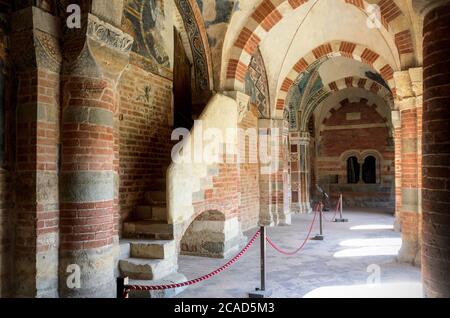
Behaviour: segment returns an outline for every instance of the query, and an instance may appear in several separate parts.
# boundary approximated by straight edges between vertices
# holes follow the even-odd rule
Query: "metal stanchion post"
[[[324,240],[323,227],[323,205],[321,202],[319,205],[319,219],[320,233],[313,237],[312,240],[317,240],[322,241]]]
[[[116,296],[117,294],[117,298],[123,298],[124,291],[125,289],[125,284],[126,286],[129,282],[129,278],[127,277],[117,277],[116,281],[117,291]]]
[[[349,222],[349,220],[344,218],[343,217],[343,196],[344,195],[340,194],[339,204],[340,212],[340,218],[336,219],[335,220],[334,222],[340,223],[344,223]]]
[[[267,235],[265,226],[261,226],[260,231],[260,284],[260,288],[256,288],[255,292],[249,293],[249,298],[262,298],[271,297],[272,291],[266,288],[266,257],[267,245],[266,241]]]

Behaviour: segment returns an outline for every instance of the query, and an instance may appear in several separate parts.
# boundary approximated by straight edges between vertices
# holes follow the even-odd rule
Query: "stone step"
[[[139,205],[141,206],[137,206],[135,210],[134,217],[137,220],[148,220],[163,221],[167,221],[167,207],[164,205],[154,205],[156,206],[148,205]]]
[[[130,240],[131,249],[130,256],[134,258],[149,259],[168,259],[172,258],[176,256],[176,245],[174,240],[157,241],[135,240]]]
[[[153,220],[162,221],[167,221],[168,217],[167,205],[156,205],[154,206],[152,206],[152,218]]]
[[[155,286],[158,285],[167,285],[177,283],[181,283],[187,281],[187,278],[182,274],[177,272],[168,275],[161,279],[157,280],[138,280],[130,279],[128,283],[130,285]],[[178,288],[153,291],[132,291],[128,294],[130,298],[169,298],[174,297],[185,290],[187,286],[185,287]]]
[[[174,229],[173,224],[168,224],[164,221],[146,220],[140,220],[138,221],[129,221],[124,223],[123,228],[123,234],[125,238],[153,239],[158,240],[174,240]]]
[[[119,260],[119,268],[122,276],[129,277],[130,279],[143,280],[156,280],[164,278],[164,277],[177,271],[178,269],[176,257],[171,258],[162,260],[157,259],[130,258]]]
[[[140,205],[142,206],[137,206],[135,210],[135,215],[136,219],[141,220],[150,220],[153,218],[152,215],[152,206],[148,205]]]
[[[148,204],[155,205],[165,205],[166,201],[166,192],[165,190],[163,191],[149,191],[145,193],[145,199]]]

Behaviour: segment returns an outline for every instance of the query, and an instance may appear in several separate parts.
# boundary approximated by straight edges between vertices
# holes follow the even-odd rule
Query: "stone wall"
[[[317,144],[318,155],[317,162],[318,183],[335,198],[341,193],[344,195],[344,205],[348,207],[381,207],[393,210],[395,197],[394,190],[394,146],[391,142],[391,138],[387,121],[377,110],[377,105],[368,105],[366,99],[359,102],[351,102],[344,100],[337,108],[332,110],[330,115],[325,120],[321,128],[320,138]],[[356,155],[361,165],[369,154],[377,158],[377,179],[376,184],[364,184],[361,175],[358,184],[347,184],[347,158]]]
[[[234,217],[226,219],[224,215],[217,211],[208,211],[203,213],[193,221],[184,234],[180,244],[180,253],[186,255],[220,258],[227,258],[233,256],[238,250],[244,239],[240,230],[238,218]]]

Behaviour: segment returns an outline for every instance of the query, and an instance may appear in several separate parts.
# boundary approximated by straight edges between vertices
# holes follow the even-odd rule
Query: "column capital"
[[[300,132],[300,144],[307,145],[309,144],[311,137],[310,138],[310,133],[308,132],[302,131],[304,132]]]
[[[397,90],[396,94],[397,96],[397,100],[401,101],[413,97],[418,97],[423,95],[423,70],[422,66],[417,68],[411,68],[407,70],[398,71],[394,73],[394,79],[396,86]]]
[[[400,111],[398,110],[391,112],[391,118],[394,129],[398,129],[401,128],[401,118]]]
[[[61,34],[60,30],[61,26],[59,18],[37,7],[31,6],[14,12],[11,16],[11,57],[18,71],[28,71],[40,68],[46,69],[59,74],[62,61],[62,51],[60,43]]]
[[[82,29],[65,29],[64,40],[64,45],[71,49],[64,50],[64,57],[67,63],[63,72],[81,75],[97,75],[102,74],[116,81],[129,61],[129,55],[134,41],[132,36],[111,24],[102,20],[96,16],[90,13],[83,17],[84,21]]]
[[[223,94],[235,100],[237,104],[238,108],[237,110],[238,114],[238,123],[240,123],[248,112],[250,111],[250,96],[240,91],[224,91]]]
[[[412,1],[413,7],[416,13],[423,17],[427,14],[434,9],[439,7],[442,6],[450,4],[450,0],[414,0]]]

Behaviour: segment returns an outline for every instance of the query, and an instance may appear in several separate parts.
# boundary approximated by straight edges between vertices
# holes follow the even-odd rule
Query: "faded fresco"
[[[170,52],[169,44],[173,39],[168,39],[166,35],[168,26],[167,25],[165,10],[165,4],[163,0],[127,0],[124,9],[123,29],[134,37],[134,42],[132,50],[140,56],[148,60],[141,63],[144,69],[157,73],[161,73],[161,67],[169,69],[171,66],[171,60],[169,56]]]
[[[258,118],[270,118],[270,107],[267,75],[263,59],[259,49],[258,49],[253,56],[249,66],[248,71],[245,78],[245,93],[250,96],[250,102],[255,105],[258,111]]]
[[[214,74],[214,82],[218,84],[220,71],[222,55],[222,50],[226,33],[228,29],[228,24],[234,11],[238,10],[239,5],[239,1],[233,0],[196,0],[202,14],[212,55],[213,67],[216,68]]]

